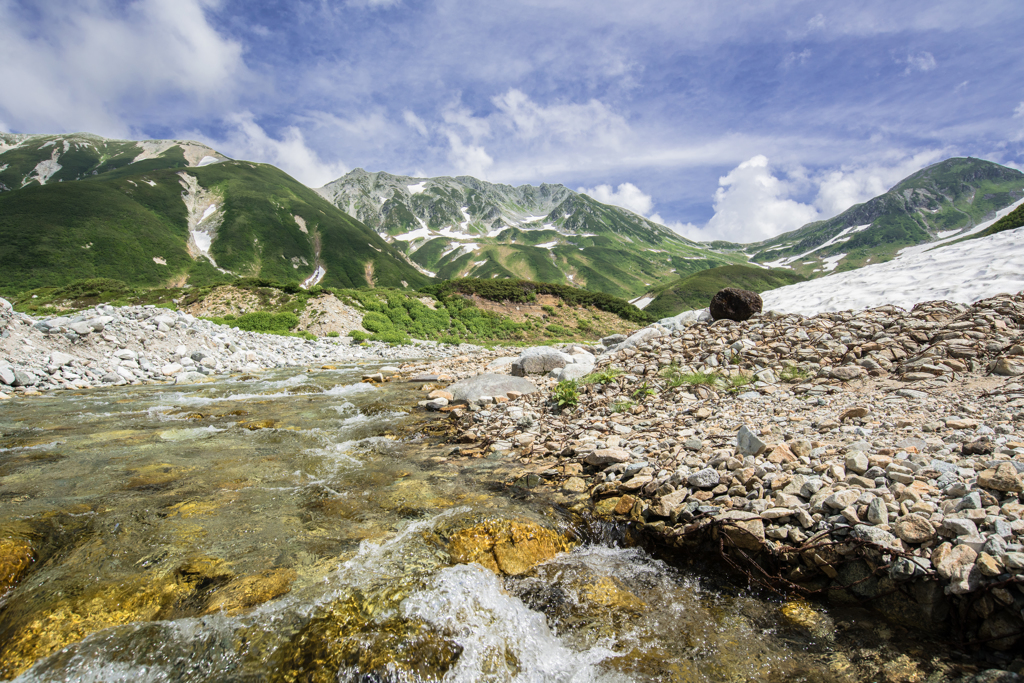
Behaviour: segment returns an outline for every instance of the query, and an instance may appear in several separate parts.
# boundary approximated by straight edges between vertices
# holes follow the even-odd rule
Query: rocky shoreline
[[[1024,633],[1024,350],[1024,295],[1005,295],[968,305],[926,302],[907,312],[892,307],[805,317],[770,312],[744,322],[695,320],[693,315],[666,320],[598,349],[590,381],[579,386],[578,407],[559,410],[552,400],[558,367],[534,380],[541,390],[445,407],[459,422],[456,457],[472,458],[497,450],[523,465],[510,485],[526,492],[545,492],[597,515],[630,522],[666,552],[719,549],[731,564],[764,585],[823,595],[840,602],[867,602],[893,619],[915,627],[954,633],[967,646],[992,648],[1009,661]],[[717,382],[695,382],[718,373]]]

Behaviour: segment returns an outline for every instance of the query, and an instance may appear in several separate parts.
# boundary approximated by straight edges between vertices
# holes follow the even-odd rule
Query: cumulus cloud
[[[654,205],[652,197],[641,190],[636,186],[629,182],[620,184],[615,190],[608,184],[604,184],[591,188],[579,187],[576,192],[585,194],[602,203],[618,206],[654,220],[654,216],[648,216]],[[662,223],[659,215],[657,222]]]
[[[721,177],[714,198],[715,213],[702,232],[702,239],[707,240],[717,239],[743,243],[761,241],[797,228],[817,218],[819,214],[816,208],[789,198],[794,189],[792,184],[775,176],[770,169],[767,157],[758,155],[742,163],[725,176]]]
[[[277,166],[309,187],[319,187],[339,177],[349,170],[345,165],[335,162],[325,162],[307,145],[303,133],[296,127],[285,128],[279,138],[272,137],[257,123],[253,114],[247,111],[228,116],[229,131],[224,139],[207,141],[215,148],[231,157],[259,161]]]
[[[630,129],[624,118],[614,112],[600,100],[592,99],[584,104],[570,103],[558,103],[544,106],[534,101],[519,89],[511,89],[492,100],[501,114],[501,123],[512,128],[517,136],[523,139],[532,140],[540,138],[563,141],[590,140],[604,146],[617,147]]]
[[[35,3],[33,13],[18,10],[15,3],[0,2],[0,100],[0,107],[11,126],[24,130],[56,131],[83,130],[109,135],[126,135],[132,127],[125,111],[137,106],[151,109],[154,103],[176,99],[196,108],[210,106],[230,96],[246,72],[240,44],[219,34],[205,18],[206,0],[139,0],[125,4],[110,0],[92,0],[88,2]]]
[[[445,133],[450,145],[448,159],[458,175],[468,175],[483,179],[488,178],[488,170],[493,166],[494,160],[487,152],[483,146],[470,143],[464,143],[461,137],[455,132],[450,130]]]
[[[948,155],[948,150],[936,150],[924,151],[911,156],[885,160],[889,163],[878,163],[863,165],[848,165],[834,170],[826,171],[817,178],[818,190],[814,204],[824,217],[831,217],[856,204],[866,201],[887,191],[898,182],[915,172],[928,165],[936,162]]]
[[[909,74],[915,71],[927,72],[937,68],[937,63],[934,57],[930,52],[923,51],[916,54],[909,54],[904,62],[908,65],[905,70],[905,74]]]

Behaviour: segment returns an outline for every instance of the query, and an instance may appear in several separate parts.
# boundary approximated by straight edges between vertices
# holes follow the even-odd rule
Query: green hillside
[[[768,270],[757,266],[737,265],[730,265],[703,270],[649,292],[655,295],[654,300],[643,309],[654,320],[676,315],[687,310],[696,310],[708,307],[714,294],[726,287],[731,287],[760,292],[806,280],[807,278],[792,271],[780,269]]]
[[[93,278],[115,278],[135,286],[202,285],[234,280],[238,277],[258,277],[286,284],[303,282],[321,266],[325,271],[321,285],[339,287],[382,286],[418,288],[432,282],[378,235],[275,167],[231,160],[191,167],[185,153],[194,157],[209,148],[172,145],[155,157],[132,162],[140,150],[124,148],[137,143],[99,144],[79,150],[80,136],[73,136],[63,156],[53,152],[65,149],[63,142],[32,138],[0,155],[14,189],[0,193],[0,290],[9,293]],[[64,183],[32,175],[42,153],[54,156],[61,172],[80,164]],[[210,239],[207,258],[189,233],[198,227],[208,231],[198,237]]]
[[[833,272],[840,272],[890,260],[903,248],[966,232],[1024,196],[1024,173],[987,161],[970,158],[952,158],[926,168],[906,178],[887,192],[864,203],[854,206],[833,218],[812,223],[748,248],[752,261],[771,266],[783,266],[812,277]]]

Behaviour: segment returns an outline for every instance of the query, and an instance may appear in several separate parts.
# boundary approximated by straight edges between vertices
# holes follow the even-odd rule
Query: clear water
[[[783,618],[780,604],[735,591],[718,591],[640,551],[599,544],[570,514],[551,505],[515,501],[498,487],[513,465],[491,457],[449,461],[427,435],[440,419],[409,410],[422,395],[414,385],[357,383],[363,367],[336,371],[283,371],[265,377],[194,386],[121,388],[6,402],[0,406],[0,539],[30,547],[35,561],[0,602],[0,677],[29,681],[506,681],[539,682],[860,680],[830,633],[810,633]],[[572,549],[544,560],[525,573],[504,577],[476,563],[456,563],[452,535],[484,522],[553,529]]]

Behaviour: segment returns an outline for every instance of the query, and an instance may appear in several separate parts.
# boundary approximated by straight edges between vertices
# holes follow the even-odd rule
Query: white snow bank
[[[654,297],[648,297],[644,296],[630,301],[633,305],[640,309],[644,309],[648,305],[654,300]]]
[[[420,183],[407,186],[409,193],[414,195],[420,193],[424,192],[426,185],[426,181]]]
[[[921,301],[946,300],[967,304],[1001,293],[1017,293],[1024,289],[1024,227],[994,235],[945,246],[929,251],[905,255],[885,263],[869,265],[858,269],[768,291],[761,294],[765,309],[810,315],[826,311],[870,308],[885,305],[894,305],[908,309]]]
[[[196,166],[201,167],[219,162],[220,160],[215,157],[211,156],[204,156],[200,160]]]

